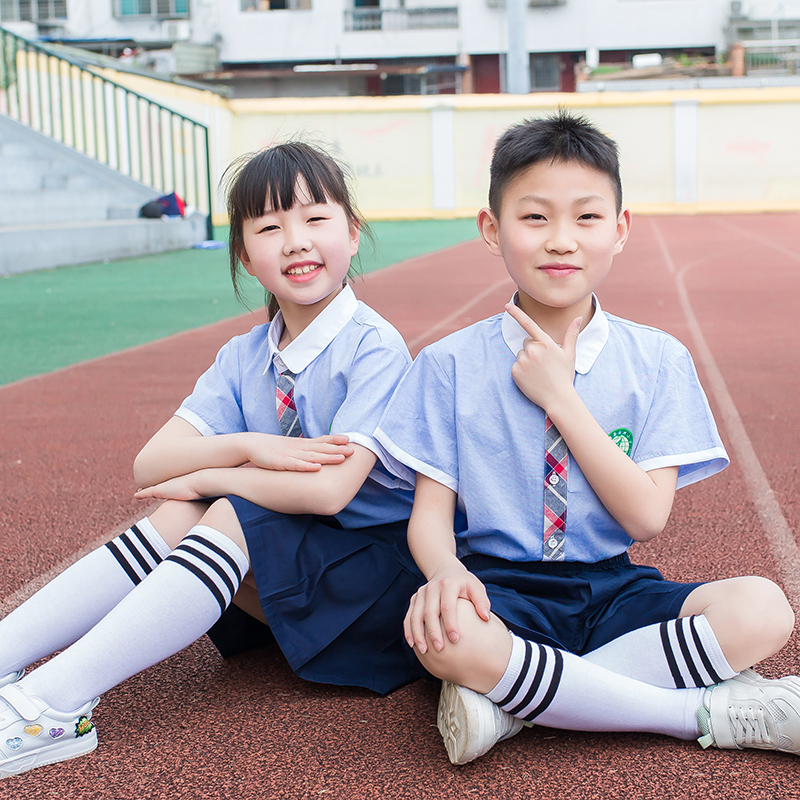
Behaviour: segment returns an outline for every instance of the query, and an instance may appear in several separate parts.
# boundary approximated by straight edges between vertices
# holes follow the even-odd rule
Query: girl
[[[383,408],[411,360],[401,336],[385,320],[356,299],[345,280],[365,226],[351,200],[342,168],[326,154],[302,142],[277,145],[233,165],[227,175],[231,270],[237,296],[240,264],[269,294],[272,321],[228,342],[175,414],[144,447],[133,466],[140,498],[167,500],[151,516],[76,563],[0,622],[0,777],[89,753],[98,743],[91,714],[101,694],[128,677],[181,650],[209,630],[223,656],[258,644],[274,636],[295,672],[308,680],[363,686],[383,694],[420,676],[420,669],[402,644],[402,619],[410,597],[422,580],[404,543],[412,493],[400,489],[378,459],[379,449],[372,437]],[[23,677],[26,666],[63,648],[63,652]]]

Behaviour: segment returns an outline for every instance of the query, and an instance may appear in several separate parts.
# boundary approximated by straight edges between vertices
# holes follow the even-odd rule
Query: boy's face
[[[630,216],[627,210],[617,213],[615,193],[610,179],[604,174],[580,163],[556,161],[537,163],[527,168],[509,183],[503,194],[500,215],[496,216],[487,208],[478,214],[478,225],[484,240],[492,253],[503,258],[510,275],[519,288],[519,306],[533,318],[547,309],[563,309],[572,312],[572,318],[583,315],[586,322],[592,317],[591,295],[608,273],[614,256],[622,251],[629,232]]]

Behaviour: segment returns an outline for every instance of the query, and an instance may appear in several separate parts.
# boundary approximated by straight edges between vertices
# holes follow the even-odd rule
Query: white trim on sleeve
[[[173,415],[183,419],[194,427],[204,436],[215,435],[215,431],[200,417],[196,413],[185,407],[181,406]]]
[[[458,492],[458,481],[445,473],[417,459],[397,446],[380,427],[375,432],[375,438],[386,452],[400,464],[432,479],[446,486],[456,493]],[[396,471],[396,466],[392,465],[392,472]]]
[[[686,454],[679,454],[652,458],[641,462],[637,462],[638,466],[646,472],[667,467],[676,467],[683,468],[704,464],[688,471],[683,471],[678,478],[677,488],[681,488],[721,472],[730,463],[726,451],[721,447],[715,447],[707,450]]]

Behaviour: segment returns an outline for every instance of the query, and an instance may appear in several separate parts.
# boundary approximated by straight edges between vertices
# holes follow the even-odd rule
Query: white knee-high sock
[[[512,634],[513,638],[511,659],[505,673],[498,684],[486,696],[509,713],[538,725],[571,730],[632,732],[637,731],[663,734],[685,739],[697,738],[700,734],[696,716],[704,690],[700,688],[678,690],[657,687],[608,671],[572,654],[524,640]]]
[[[176,549],[88,633],[74,644],[22,679],[20,685],[28,694],[42,698],[50,707],[67,712],[74,710],[131,676],[185,648],[208,630],[230,603],[249,567],[246,556],[233,541],[220,532],[199,524],[193,528]]]
[[[710,624],[706,616],[698,615],[671,620],[632,631],[585,655],[585,660],[609,670],[657,686],[677,689],[712,685],[737,675],[727,661]]]
[[[104,616],[170,553],[170,548],[158,533],[148,518],[144,518],[115,539],[91,552],[72,565],[0,621],[0,676],[16,671],[71,644],[93,627]]]

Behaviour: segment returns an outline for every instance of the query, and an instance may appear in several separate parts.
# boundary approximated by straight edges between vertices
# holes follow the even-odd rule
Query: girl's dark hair
[[[530,119],[509,128],[502,134],[495,147],[490,168],[489,206],[495,215],[499,214],[505,190],[509,184],[522,170],[541,162],[576,162],[605,174],[612,181],[618,214],[622,209],[622,189],[619,168],[618,150],[615,142],[596,128],[586,117],[573,114],[564,109],[559,109],[557,113],[544,119]]]
[[[372,232],[358,210],[347,184],[352,178],[348,168],[317,146],[295,141],[275,145],[260,151],[242,156],[234,161],[225,172],[220,183],[226,197],[230,224],[229,247],[231,277],[237,298],[242,302],[240,253],[244,250],[243,227],[246,220],[263,216],[268,209],[283,211],[290,209],[295,204],[298,178],[304,181],[311,199],[316,203],[332,202],[344,208],[349,224],[360,227],[361,235],[373,242]],[[278,309],[277,299],[267,293],[269,318],[273,317]]]

